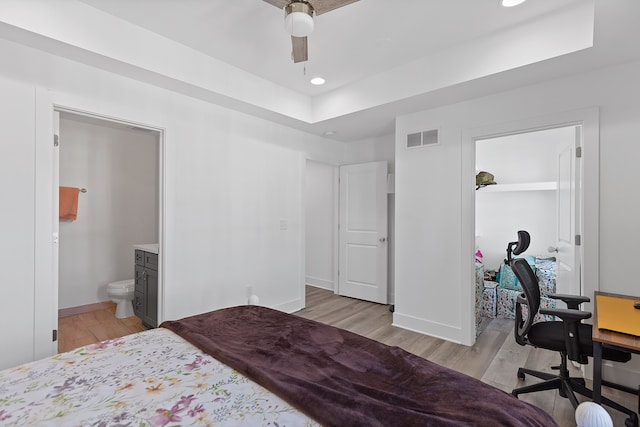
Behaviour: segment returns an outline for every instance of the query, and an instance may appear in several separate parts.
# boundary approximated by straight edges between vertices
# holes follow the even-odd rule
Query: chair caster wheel
[[[630,417],[625,420],[625,426],[628,427],[638,427],[638,420],[637,415],[633,414]]]
[[[517,378],[521,380],[525,380],[525,373],[520,370],[518,370],[517,374]]]
[[[513,391],[512,392],[511,394],[517,399],[518,399],[518,394]]]

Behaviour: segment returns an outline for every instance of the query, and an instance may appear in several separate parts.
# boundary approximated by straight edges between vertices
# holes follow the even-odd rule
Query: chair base
[[[542,382],[514,389],[511,394],[517,397],[520,394],[548,390],[558,390],[561,397],[568,398],[575,410],[579,403],[574,393],[577,393],[591,400],[593,392],[585,386],[585,379],[577,377],[570,377],[567,367],[567,358],[565,354],[561,354],[562,358],[558,375],[533,370],[525,368],[518,368],[518,379],[524,380],[526,375],[530,375],[543,380]],[[629,416],[625,422],[625,426],[630,427],[638,427],[638,415],[633,411],[609,399],[602,397],[601,404],[610,407],[623,413]]]

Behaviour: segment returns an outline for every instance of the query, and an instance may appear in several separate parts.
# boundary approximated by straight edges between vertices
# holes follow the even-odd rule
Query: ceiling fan
[[[291,35],[292,45],[292,58],[294,63],[303,62],[308,60],[308,54],[307,37],[313,30],[313,16],[322,14],[358,1],[359,0],[263,0],[267,3],[284,10],[285,14],[285,30]]]

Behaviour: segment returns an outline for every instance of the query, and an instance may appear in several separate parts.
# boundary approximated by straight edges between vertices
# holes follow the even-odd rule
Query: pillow
[[[546,296],[550,293],[556,293],[556,257],[550,257],[548,258],[536,258],[536,276],[538,277],[539,285],[542,296]]]
[[[500,268],[499,275],[499,287],[507,289],[521,291],[522,289],[517,278],[509,265],[503,263]],[[536,266],[535,257],[531,256],[527,256],[523,258],[526,259],[535,274]]]

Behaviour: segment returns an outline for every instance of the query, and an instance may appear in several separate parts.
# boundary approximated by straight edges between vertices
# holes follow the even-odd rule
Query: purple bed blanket
[[[161,326],[171,330],[212,356],[279,396],[324,426],[555,426],[555,421],[545,412],[477,379],[438,365],[398,348],[389,346],[341,329],[259,306],[240,306],[215,311],[175,321],[166,321]]]

